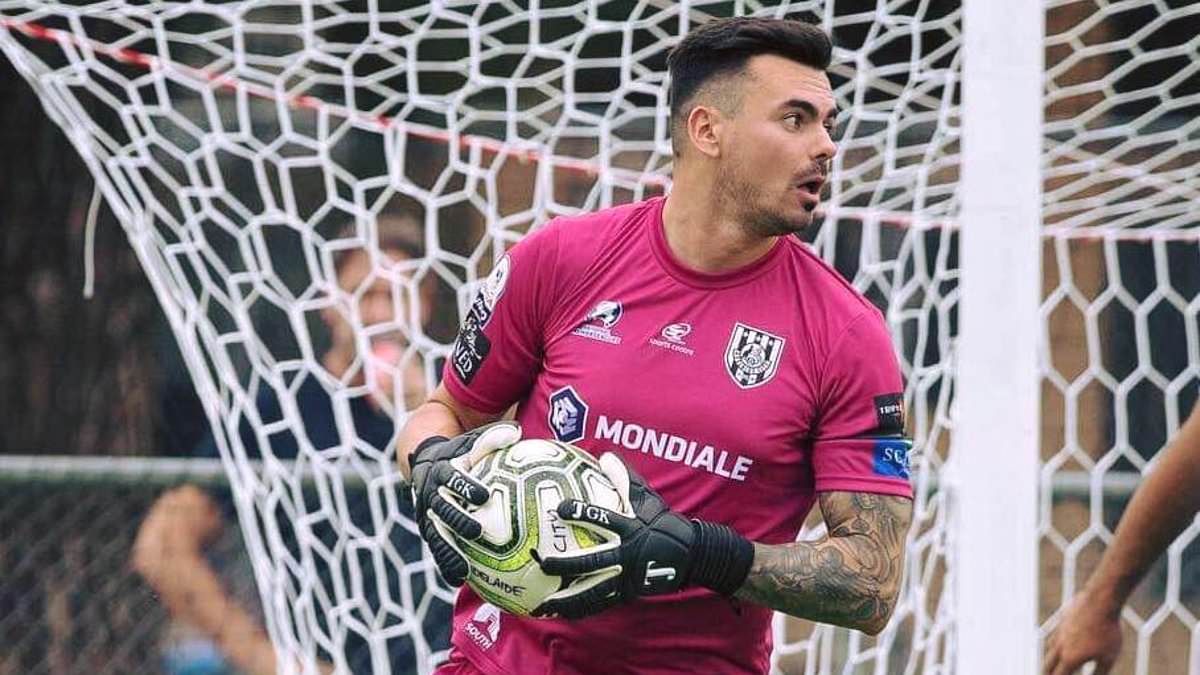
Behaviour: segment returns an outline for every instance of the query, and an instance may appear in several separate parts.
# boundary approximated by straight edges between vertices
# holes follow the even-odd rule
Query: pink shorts
[[[464,656],[461,651],[452,648],[450,652],[448,660],[440,666],[434,673],[434,675],[486,675]]]

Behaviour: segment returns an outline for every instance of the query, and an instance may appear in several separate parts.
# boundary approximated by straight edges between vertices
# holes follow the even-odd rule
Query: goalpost
[[[1041,0],[1018,0],[1004,3],[964,2],[962,207],[961,300],[955,391],[957,409],[953,451],[947,473],[953,506],[950,531],[955,559],[956,673],[1039,673],[1036,635],[1036,593],[1009,593],[1009,589],[1037,588],[1036,510],[1039,418],[1037,346],[1041,325],[1037,309],[1042,280],[1039,251],[1041,223],[1042,60],[1043,10]]]
[[[285,667],[313,673],[322,660],[348,670],[347,651],[368,654],[375,672],[428,672],[446,657],[435,625],[453,599],[428,560],[410,553],[416,530],[394,466],[394,442],[375,448],[357,430],[353,407],[385,390],[398,425],[410,399],[432,388],[479,282],[513,243],[554,216],[638,200],[670,189],[670,161],[664,64],[668,49],[692,27],[713,17],[741,14],[808,17],[832,32],[837,45],[830,73],[842,111],[840,151],[812,246],[886,312],[906,380],[905,398],[916,448],[914,517],[901,596],[891,625],[877,637],[776,617],[774,666],[782,673],[1013,673],[1035,668],[1042,641],[1093,561],[1082,553],[1112,535],[1104,504],[1112,480],[1143,469],[1156,448],[1143,448],[1130,418],[1156,409],[1165,433],[1176,429],[1200,377],[1199,288],[1185,268],[1197,260],[1195,205],[1200,146],[1195,85],[1197,39],[1161,39],[1174,26],[1194,26],[1200,10],[1152,0],[1071,3],[1065,0],[828,0],[705,2],[630,0],[284,2],[280,0],[43,2],[0,0],[0,49],[33,88],[89,166],[104,202],[123,225],[173,330],[208,417],[231,485],[271,637]],[[371,282],[339,286],[338,263],[348,251],[366,251],[390,293],[391,318],[379,325],[358,314]],[[328,392],[340,443],[328,448],[309,438],[296,401],[302,387]],[[394,264],[380,247],[383,219],[412,217],[425,252]],[[331,314],[354,328],[355,358],[339,371],[321,362]],[[1167,367],[1154,357],[1175,333],[1155,322],[1164,306],[1186,326],[1185,362]],[[1141,639],[1134,649],[1139,674],[1151,671],[1150,638],[1170,616],[1125,615]],[[1145,283],[1123,259],[1152,250],[1149,292],[1129,290]],[[1167,612],[1195,631],[1187,599],[1174,592]],[[1065,508],[1071,490],[1087,496],[1082,523]],[[1135,337],[1121,338],[1113,306],[1130,315]],[[293,436],[298,456],[276,456],[276,438]],[[396,355],[371,348],[384,335],[402,347]],[[1167,577],[1179,585],[1179,543]],[[263,415],[262,398],[278,401],[279,414]],[[398,644],[413,662],[390,664]],[[1139,408],[1147,385],[1159,398]],[[1138,69],[1162,61],[1170,73]],[[1131,369],[1113,359],[1132,352]]]

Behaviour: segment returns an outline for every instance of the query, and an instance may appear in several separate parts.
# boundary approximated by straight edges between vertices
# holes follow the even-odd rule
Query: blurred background
[[[1047,1],[1044,292],[1043,462],[1053,495],[1042,517],[1039,621],[1046,622],[1065,600],[1065,579],[1082,583],[1094,566],[1141,473],[1195,403],[1200,377],[1200,222],[1195,215],[1200,154],[1199,10],[1185,2]],[[85,231],[95,183],[75,149],[12,64],[0,58],[0,451],[7,456],[191,458],[210,432],[203,408],[171,330],[123,228],[109,208],[99,204],[93,232]],[[221,471],[194,464],[97,465],[91,470],[0,464],[0,673],[163,673],[162,645],[169,622],[157,596],[130,567],[130,549],[149,507],[164,491],[185,481],[228,493]],[[879,147],[846,145],[843,213],[805,235],[883,309],[896,311],[894,289],[860,252],[869,244],[893,259],[915,245],[926,257],[900,265],[911,278],[956,266],[956,237],[936,224],[955,212],[954,138],[935,154],[930,204],[919,205],[885,178],[889,171],[929,161],[932,121],[901,127],[891,166],[878,163]],[[1190,534],[1169,558],[1160,561],[1133,600],[1140,621],[1129,623],[1125,655],[1115,672],[1187,673],[1195,660],[1200,566]],[[527,213],[507,225],[508,243],[555,211],[597,205],[596,179],[567,172],[553,179],[552,207],[528,208],[537,165],[511,162],[499,173],[501,213]],[[945,357],[954,334],[953,280],[940,279],[915,305],[925,318],[896,328],[908,375],[915,381]],[[881,71],[909,61],[915,43],[869,31],[876,2],[838,1],[835,41]],[[465,257],[490,244],[487,219],[469,199],[432,206],[398,194],[382,197],[387,209],[416,213],[435,207],[439,248]],[[886,15],[930,23],[919,49],[923,67],[954,69],[953,55],[937,55],[956,35],[957,2],[892,3]],[[464,301],[462,285],[488,270],[474,258],[452,280],[437,278],[428,337],[443,348],[452,341]],[[443,139],[410,137],[404,150],[406,181],[447,193],[454,191],[438,182],[456,158]],[[380,138],[364,134],[338,150],[356,175],[384,175]],[[883,207],[935,224],[919,232],[854,216],[854,209]],[[611,71],[580,69],[573,87],[601,94],[615,85]],[[909,394],[931,402],[924,422],[936,426],[943,384],[940,380]],[[461,58],[456,45],[431,42],[419,57],[431,62]],[[595,153],[593,138],[562,138],[556,151],[566,155]],[[951,432],[926,432],[927,457],[946,456]],[[628,164],[663,174],[667,159],[646,150]],[[606,196],[617,203],[662,191],[653,185]],[[505,128],[483,116],[472,132],[504,138]],[[232,524],[222,535],[226,550],[241,548],[240,532]],[[814,656],[801,654],[782,664],[787,672],[801,672]],[[846,139],[874,137],[866,114]],[[88,256],[95,262],[93,298],[84,297]],[[315,176],[299,180],[299,193],[320,191]],[[433,374],[444,351],[430,350],[425,370]],[[330,339],[314,321],[313,334],[321,352]],[[731,14],[734,3],[711,3],[713,15]],[[835,86],[848,85],[850,70],[834,71]],[[609,3],[618,17],[634,3]],[[796,625],[795,636],[809,635],[812,626]],[[263,323],[267,343],[277,329]]]

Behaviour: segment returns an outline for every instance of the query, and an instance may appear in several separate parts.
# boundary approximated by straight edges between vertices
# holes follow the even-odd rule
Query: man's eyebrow
[[[812,103],[806,100],[793,98],[788,100],[782,104],[781,108],[796,108],[801,110],[814,119],[820,117],[816,108]],[[831,108],[826,117],[828,119],[834,119],[841,113],[836,106]]]

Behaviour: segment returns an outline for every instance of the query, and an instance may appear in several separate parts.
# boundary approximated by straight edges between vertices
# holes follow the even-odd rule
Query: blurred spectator
[[[339,289],[337,301],[321,311],[321,321],[329,329],[330,347],[319,360],[322,369],[351,387],[371,383],[370,394],[348,400],[355,439],[341,438],[335,414],[335,405],[320,378],[306,373],[294,396],[304,429],[272,436],[270,452],[279,459],[296,458],[301,436],[317,450],[348,446],[353,441],[382,451],[394,436],[394,417],[417,406],[426,397],[424,370],[420,359],[401,360],[409,342],[400,327],[411,320],[404,284],[392,282],[405,276],[401,264],[423,255],[420,227],[411,217],[382,216],[377,222],[379,249],[389,261],[377,266],[365,248],[336,252],[334,262]],[[240,672],[250,675],[272,675],[277,672],[275,654],[258,614],[248,609],[257,606],[248,560],[232,561],[237,555],[224,533],[224,523],[235,514],[229,495],[211,493],[187,483],[161,494],[141,525],[133,550],[133,566],[157,592],[175,621],[164,643],[164,670],[171,675],[213,675]],[[262,388],[256,405],[264,423],[283,418],[283,407],[272,388]],[[392,543],[406,561],[420,556],[420,540],[393,532]],[[426,326],[432,313],[431,284],[420,284],[417,319]],[[239,435],[249,457],[259,455],[254,430],[243,420]],[[369,661],[364,649],[345,655],[353,671],[369,672]],[[353,520],[370,523],[367,499],[350,499]],[[195,451],[196,456],[217,456],[217,445],[211,431]],[[396,410],[392,402],[394,372],[402,377],[403,405]],[[392,654],[398,672],[414,658],[409,652]],[[358,340],[365,334],[372,353],[358,356]],[[428,636],[436,650],[445,646],[446,636]],[[450,623],[446,617],[430,617],[430,622]],[[342,234],[345,239],[354,235],[349,227]]]

